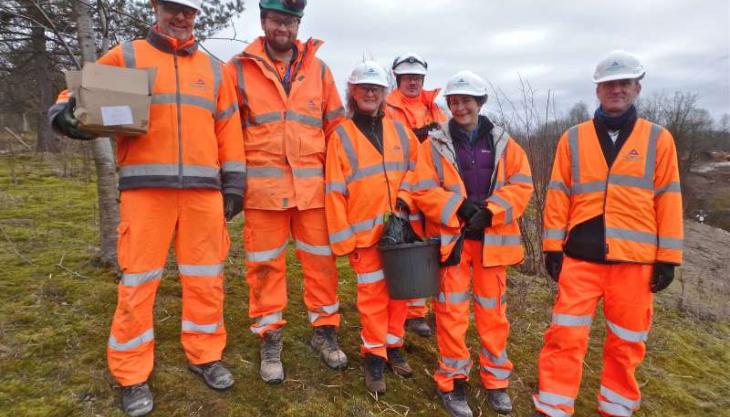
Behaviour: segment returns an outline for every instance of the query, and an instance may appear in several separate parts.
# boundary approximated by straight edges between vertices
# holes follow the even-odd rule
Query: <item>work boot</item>
[[[506,389],[502,388],[503,389],[490,389],[486,390],[487,394],[487,401],[489,405],[493,410],[499,414],[508,414],[512,412],[512,402],[508,394]]]
[[[387,348],[388,364],[393,373],[404,378],[409,378],[413,375],[413,371],[402,352],[401,348]]]
[[[151,412],[154,406],[152,394],[147,383],[141,383],[122,387],[121,400],[123,412],[132,417],[136,417],[145,416]]]
[[[278,329],[268,331],[264,334],[261,346],[260,353],[261,360],[260,367],[260,373],[262,380],[269,384],[279,384],[283,382],[284,378],[284,371],[281,359],[281,354],[283,342],[283,334],[282,329]]]
[[[369,392],[376,394],[384,394],[386,390],[384,375],[385,360],[381,357],[367,353],[364,358],[364,364],[365,384]]]
[[[315,327],[311,338],[310,345],[314,351],[319,353],[321,358],[326,365],[333,369],[344,369],[347,365],[347,358],[343,351],[339,348],[335,326],[331,325],[320,326]]]
[[[473,417],[473,414],[467,402],[465,389],[466,381],[461,378],[454,380],[454,389],[449,392],[444,392],[438,391],[439,395],[442,399],[444,406],[451,417]]]
[[[418,318],[412,318],[406,320],[405,325],[406,330],[410,331],[421,337],[429,337],[433,334],[432,330],[427,321],[423,316]]]
[[[188,366],[191,371],[201,376],[207,385],[211,388],[217,390],[225,390],[231,387],[234,383],[234,379],[230,371],[224,367],[220,360],[198,365],[189,363]]]

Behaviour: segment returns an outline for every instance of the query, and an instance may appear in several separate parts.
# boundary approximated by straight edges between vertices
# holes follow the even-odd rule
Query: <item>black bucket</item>
[[[435,295],[439,292],[440,246],[438,241],[431,240],[423,242],[418,242],[388,246],[379,246],[378,248],[381,258],[383,270],[391,298],[398,299],[427,298]]]

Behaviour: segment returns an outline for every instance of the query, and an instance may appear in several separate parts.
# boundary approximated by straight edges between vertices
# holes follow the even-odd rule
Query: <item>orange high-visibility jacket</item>
[[[484,234],[482,264],[486,267],[512,265],[522,262],[524,255],[519,227],[517,221],[524,211],[532,195],[533,187],[530,167],[525,152],[502,128],[495,126],[492,131],[496,166],[492,179],[492,190],[485,202],[487,207],[493,214],[492,225],[484,229]],[[462,221],[457,217],[457,210],[467,196],[465,186],[459,174],[455,151],[447,122],[441,124],[440,130],[433,131],[429,138],[419,146],[412,195],[414,201],[426,218],[426,232],[428,236],[440,237],[442,262],[447,259],[454,247],[463,227]]]
[[[225,72],[222,63],[200,50],[195,38],[183,43],[159,33],[152,27],[146,40],[137,40],[120,44],[98,60],[99,64],[141,69],[152,68],[156,70],[152,91],[149,128],[147,134],[131,137],[117,135],[117,162],[119,169],[119,189],[150,188],[222,188],[223,192],[243,195],[245,183],[245,157],[241,134],[241,127],[233,82]],[[51,121],[62,109],[69,96],[68,90],[59,95],[58,103],[48,111]]]
[[[440,123],[446,121],[447,118],[439,107],[435,102],[435,100],[441,89],[429,90],[422,90],[420,95],[416,100],[422,105],[426,107],[425,119],[420,120],[411,108],[414,104],[410,104],[412,100],[402,94],[399,89],[394,89],[386,99],[386,114],[395,120],[399,120],[407,127],[411,129],[421,128],[434,122]]]
[[[360,131],[352,120],[347,120],[339,125],[329,137],[327,152],[326,177],[326,194],[325,205],[330,244],[334,253],[338,255],[350,254],[356,248],[367,248],[376,244],[382,233],[385,214],[395,211],[397,193],[407,171],[415,166],[415,162],[418,142],[413,133],[399,122],[385,117],[381,120],[383,124],[383,154],[380,153]]]
[[[573,227],[597,216],[604,215],[606,260],[645,263],[664,262],[680,264],[682,260],[683,230],[682,203],[676,149],[672,135],[665,129],[640,117],[609,170],[606,164],[593,121],[587,121],[570,129],[562,135],[558,144],[544,214],[544,240],[543,247],[545,251],[562,251]]]
[[[291,73],[291,88],[288,95],[277,72],[266,52],[264,38],[260,37],[229,62],[227,67],[235,80],[242,120],[245,126],[243,138],[247,154],[247,175],[246,208],[280,210],[296,207],[301,210],[324,207],[324,168],[326,144],[325,138],[346,115],[331,73],[326,64],[315,56],[317,49],[322,45],[322,41],[311,39],[305,43],[296,42],[298,54]]]

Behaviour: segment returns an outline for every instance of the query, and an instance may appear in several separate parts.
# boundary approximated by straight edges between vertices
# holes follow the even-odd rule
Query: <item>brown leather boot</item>
[[[386,392],[386,386],[384,378],[384,374],[385,360],[381,357],[367,353],[363,359],[365,379],[365,384],[369,392],[381,395]]]
[[[408,363],[403,353],[401,348],[387,348],[388,361],[388,365],[394,374],[404,378],[408,378],[412,377],[413,373],[412,369]]]

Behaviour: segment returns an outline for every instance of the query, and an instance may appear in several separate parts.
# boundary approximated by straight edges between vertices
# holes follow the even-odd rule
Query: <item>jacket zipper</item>
[[[177,124],[178,129],[177,133],[178,139],[178,170],[179,188],[183,189],[183,155],[182,130],[181,107],[180,81],[178,63],[178,57],[176,49],[173,53],[176,83],[176,95],[177,117]]]

